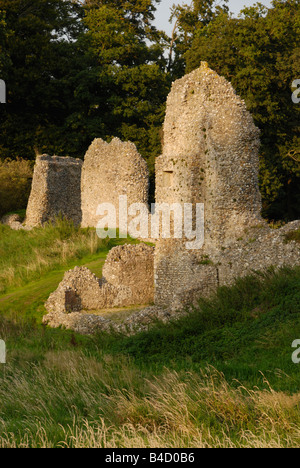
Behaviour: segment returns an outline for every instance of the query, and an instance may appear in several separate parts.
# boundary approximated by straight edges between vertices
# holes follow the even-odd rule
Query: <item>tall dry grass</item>
[[[293,395],[273,391],[266,382],[266,390],[248,389],[236,383],[229,384],[221,373],[210,367],[198,375],[191,373],[178,373],[165,369],[162,375],[155,377],[143,374],[126,359],[107,356],[100,361],[77,352],[48,352],[42,364],[16,366],[14,360],[7,364],[6,376],[2,378],[0,388],[0,447],[36,447],[155,448],[181,448],[213,447],[236,448],[244,447],[255,448],[266,447],[271,448],[298,447],[300,443],[300,393]]]

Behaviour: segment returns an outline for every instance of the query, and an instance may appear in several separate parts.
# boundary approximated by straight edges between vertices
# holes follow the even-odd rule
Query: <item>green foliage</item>
[[[180,78],[185,72],[186,66],[185,53],[187,53],[192,46],[195,35],[199,29],[208,25],[222,12],[228,12],[228,8],[226,4],[229,0],[223,0],[223,2],[216,0],[192,0],[191,5],[174,5],[172,9],[172,13],[171,17],[175,22],[171,40],[171,45],[169,53],[169,69],[172,74],[172,78],[175,79]]]
[[[239,280],[231,287],[222,287],[211,300],[201,300],[192,313],[176,322],[156,325],[152,330],[130,337],[102,333],[97,336],[81,336],[69,330],[53,329],[41,325],[41,318],[45,313],[44,302],[57,287],[66,269],[83,264],[100,276],[106,254],[115,243],[107,240],[94,245],[93,230],[80,230],[64,220],[58,220],[56,224],[26,232],[11,231],[7,226],[0,226],[0,271],[11,271],[12,282],[10,290],[0,296],[0,336],[7,344],[7,365],[0,365],[0,446],[67,446],[130,447],[134,444],[141,446],[193,447],[206,446],[299,446],[299,435],[294,428],[299,422],[299,367],[292,362],[292,342],[300,336],[300,269],[283,269],[277,272],[272,270]],[[37,253],[44,259],[52,258],[55,244],[60,246],[60,255],[53,255],[53,262],[47,265],[40,263],[40,269],[19,280],[21,269],[37,263]]]
[[[166,61],[163,52],[163,37],[151,24],[157,0],[119,1],[93,1],[79,2],[71,0],[38,0],[33,3],[29,0],[0,0],[0,8],[5,14],[6,25],[11,34],[0,38],[0,52],[4,46],[9,61],[1,69],[1,78],[6,79],[8,92],[8,105],[2,107],[0,116],[1,134],[0,158],[21,156],[33,160],[35,148],[41,153],[57,154],[82,157],[93,139],[99,137],[109,140],[115,136],[135,142],[140,152],[148,161],[152,174],[154,169],[154,158],[160,153],[161,145],[159,134],[164,114],[164,107],[170,84],[170,78],[165,72]]]
[[[293,103],[291,97],[292,92],[291,87],[293,81],[298,77],[299,67],[299,47],[300,7],[299,0],[275,0],[272,8],[268,10],[260,5],[243,10],[240,18],[236,19],[223,12],[206,25],[200,24],[194,34],[192,46],[186,53],[188,71],[198,67],[201,60],[207,61],[212,68],[232,82],[233,86],[245,101],[254,118],[256,125],[261,129],[260,186],[263,199],[263,214],[270,219],[283,219],[290,220],[300,217],[299,207],[300,195],[299,188],[300,166],[298,162],[290,157],[291,152],[299,150],[299,115],[300,107]]]
[[[273,7],[267,10],[260,4],[244,10],[238,20],[228,14],[227,0],[193,0],[192,5],[176,6],[172,10],[175,26],[171,39],[152,25],[158,0],[34,0],[0,0],[0,78],[6,80],[8,103],[0,109],[0,126],[1,130],[0,159],[21,157],[34,160],[35,152],[83,157],[92,140],[98,137],[109,141],[115,136],[135,143],[148,164],[151,177],[153,198],[155,158],[161,153],[161,129],[164,117],[166,100],[172,81],[198,66],[201,60],[206,60],[212,68],[232,82],[239,95],[244,98],[257,126],[261,129],[260,184],[263,201],[263,215],[271,220],[299,218],[300,195],[299,188],[300,167],[298,159],[292,157],[299,149],[299,105],[293,104],[291,97],[292,82],[298,78],[299,56],[299,0],[274,0]]]
[[[42,276],[56,269],[67,268],[76,262],[81,262],[84,257],[86,262],[89,257],[103,259],[111,247],[120,243],[125,242],[118,239],[100,239],[97,235],[95,229],[82,229],[76,226],[70,221],[59,217],[53,222],[47,223],[43,228],[39,227],[29,231],[13,231],[7,226],[0,224],[0,293],[4,293],[9,288],[13,288],[23,286],[32,281],[38,279]],[[135,242],[134,240],[126,239],[127,243]]]
[[[34,2],[27,0],[0,0],[0,11],[4,12],[6,25],[9,32],[4,44],[7,56],[9,60],[1,70],[1,78],[5,80],[7,85],[7,105],[1,107],[0,123],[1,127],[1,146],[0,159],[10,157],[14,158],[18,156],[28,159],[34,159],[34,147],[43,147],[41,135],[45,135],[46,131],[50,142],[49,152],[62,149],[63,123],[70,110],[69,106],[72,93],[70,83],[77,71],[79,59],[75,52],[77,46],[74,41],[82,28],[81,24],[78,20],[81,12],[77,4],[71,0],[38,0]],[[0,36],[0,48],[3,44],[3,40]],[[44,147],[49,143],[45,140]]]
[[[9,33],[6,22],[5,13],[6,12],[0,10],[0,71],[2,71],[3,70],[5,66],[7,66],[9,61],[7,51],[7,41],[9,37]],[[1,79],[3,79],[2,77],[1,75]]]
[[[161,145],[159,133],[164,118],[165,102],[170,86],[170,77],[165,73],[166,61],[163,55],[162,36],[151,24],[156,1],[145,0],[131,2],[125,1],[115,2],[109,1],[104,3],[97,1],[86,2],[86,14],[84,22],[87,27],[85,42],[95,62],[98,66],[98,85],[103,89],[105,98],[98,102],[93,112],[95,118],[102,118],[105,114],[103,130],[107,139],[117,136],[126,141],[131,140],[137,145],[138,149],[148,162],[151,174],[154,170],[154,158],[160,153]]]
[[[0,161],[0,216],[12,211],[20,210],[26,207],[31,188],[32,174],[33,171],[30,162],[21,159],[13,160],[8,159],[4,161]]]

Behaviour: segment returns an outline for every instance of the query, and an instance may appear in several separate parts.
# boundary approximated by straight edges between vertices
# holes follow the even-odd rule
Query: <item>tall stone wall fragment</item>
[[[104,203],[109,203],[115,206],[116,210],[116,227],[119,226],[119,195],[126,195],[128,204],[141,203],[148,207],[149,176],[146,162],[138,152],[134,144],[130,142],[123,142],[116,137],[109,144],[101,139],[95,139],[88,150],[85,156],[82,174],[82,227],[96,227],[99,220],[97,212],[98,205]]]
[[[53,220],[56,216],[61,215],[71,220],[78,226],[81,222],[81,172],[83,162],[79,159],[45,155],[37,156],[34,172],[31,192],[26,213],[26,226],[33,227],[41,225],[50,220]]]
[[[164,129],[164,141],[163,154],[156,161],[156,203],[180,204],[183,210],[184,204],[204,203],[204,243],[202,247],[194,250],[187,250],[185,236],[181,239],[165,239],[161,236],[156,245],[155,256],[155,305],[177,308],[183,304],[192,302],[202,295],[208,295],[220,285],[230,283],[234,278],[265,266],[300,263],[300,249],[295,245],[286,246],[283,241],[284,236],[271,231],[261,216],[261,197],[258,184],[259,162],[259,131],[255,126],[252,118],[243,101],[235,92],[231,84],[211,70],[206,63],[202,62],[201,67],[174,83],[168,97]],[[253,250],[249,250],[249,246],[253,240],[253,229],[256,234],[255,243],[258,252],[253,256]],[[193,215],[193,228],[197,220]],[[243,245],[238,239],[245,239]]]

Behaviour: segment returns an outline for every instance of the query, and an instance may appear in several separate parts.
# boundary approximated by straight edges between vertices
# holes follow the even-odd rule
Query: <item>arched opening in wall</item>
[[[164,171],[163,174],[163,186],[166,187],[172,187],[174,183],[174,175],[173,171]]]

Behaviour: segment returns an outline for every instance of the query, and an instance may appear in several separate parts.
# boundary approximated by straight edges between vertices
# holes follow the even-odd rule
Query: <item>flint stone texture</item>
[[[33,176],[32,187],[27,208],[25,226],[34,227],[42,225],[60,215],[73,221],[75,225],[80,225],[81,221],[81,172],[83,162],[79,159],[55,156],[43,155],[37,157]]]
[[[254,271],[263,271],[270,268],[293,267],[300,264],[300,245],[295,241],[287,241],[287,235],[290,233],[300,229],[300,220],[287,224],[279,229],[270,229],[269,226],[261,225],[246,229],[243,236],[238,239],[230,248],[225,250],[213,259],[216,264],[218,269],[219,285],[229,285],[233,283],[236,278],[243,277],[247,275],[251,275]]]
[[[103,276],[100,280],[88,269],[84,267],[78,267],[65,273],[63,280],[56,291],[51,294],[45,305],[48,315],[44,317],[44,322],[54,326],[66,314],[85,311],[95,311],[107,308],[125,307],[135,305],[141,305],[153,302],[154,294],[154,247],[140,244],[138,245],[124,245],[113,248],[108,255],[103,270]]]
[[[154,247],[143,244],[138,245],[133,245],[119,246],[111,249],[106,259],[103,269],[103,276],[107,282],[116,287],[122,286],[131,289],[131,304],[147,304],[153,302],[154,298]]]
[[[253,120],[244,103],[236,94],[230,83],[210,69],[204,61],[201,67],[174,83],[168,99],[164,128],[164,141],[163,154],[156,161],[156,203],[177,203],[204,204],[204,246],[197,250],[186,250],[186,239],[159,239],[156,244],[155,257],[155,304],[160,307],[168,307],[174,311],[189,303],[195,303],[200,296],[209,296],[218,286],[232,283],[235,278],[266,267],[300,264],[300,252],[297,243],[284,243],[284,234],[296,227],[293,223],[278,231],[271,230],[261,216],[261,198],[258,184],[259,162],[259,131],[255,126]],[[244,239],[244,243],[239,242],[240,237]],[[193,216],[194,229],[196,221]]]
[[[236,94],[230,83],[202,63],[200,68],[174,83],[168,99],[164,128],[164,142],[163,153],[156,161],[156,204],[178,204],[183,211],[185,202],[192,205],[204,204],[204,242],[203,247],[188,251],[186,242],[191,240],[184,229],[184,238],[165,238],[161,221],[155,249],[144,245],[115,247],[109,254],[103,269],[103,278],[99,279],[84,267],[66,273],[60,286],[49,298],[46,304],[48,314],[43,321],[51,326],[62,325],[82,333],[92,333],[97,330],[138,331],[146,329],[156,319],[166,321],[186,313],[191,305],[196,305],[200,296],[208,297],[220,286],[232,284],[237,278],[270,268],[300,265],[300,247],[296,241],[287,241],[286,235],[300,228],[300,220],[290,223],[278,230],[272,230],[261,217],[261,198],[258,185],[259,161],[259,133],[244,103]],[[147,205],[148,191],[148,174],[145,161],[141,158],[133,144],[114,139],[110,144],[95,139],[87,153],[82,172],[82,223],[84,227],[97,225],[96,211],[100,203],[112,203],[118,209],[119,195],[128,195],[128,204],[139,202]],[[85,312],[100,309],[151,303],[154,297],[155,305],[133,314],[121,325],[100,315]],[[195,213],[192,218],[192,229],[198,228]]]
[[[83,267],[76,267],[65,273],[63,280],[56,291],[51,294],[45,305],[48,312],[54,312],[58,311],[66,313],[85,310],[94,310],[113,307],[130,304],[130,289],[122,286],[118,288],[98,278],[87,268]]]
[[[23,221],[19,215],[17,214],[9,214],[11,215],[6,215],[1,219],[1,223],[8,226],[13,230],[29,230],[32,228],[25,226],[24,227]]]
[[[172,89],[168,97],[164,129],[164,141],[163,154],[157,159],[156,170],[156,203],[203,203],[205,207],[205,249],[211,251],[230,244],[235,236],[240,234],[249,225],[261,223],[261,197],[258,185],[259,160],[258,155],[259,145],[259,131],[255,126],[253,120],[244,103],[236,94],[231,84],[207,67],[203,62],[200,68],[173,83]]]
[[[119,195],[126,195],[128,206],[134,203],[142,203],[148,208],[149,176],[146,162],[138,152],[135,145],[130,142],[123,142],[116,137],[109,144],[101,139],[95,139],[86,153],[83,166],[81,187],[82,195],[82,227],[96,227],[100,218],[97,214],[98,204],[107,203],[113,204],[116,209],[116,225],[111,224],[109,227],[119,227]]]
[[[43,322],[54,328],[62,326],[63,327],[84,335],[90,335],[101,331],[108,332],[115,332],[125,334],[130,336],[143,331],[148,331],[152,326],[158,322],[166,323],[170,321],[170,319],[177,319],[180,315],[172,315],[166,310],[154,306],[150,306],[140,311],[133,311],[124,321],[120,322],[100,315],[78,312],[67,313],[58,312],[54,314],[49,313],[48,315],[44,317]]]

